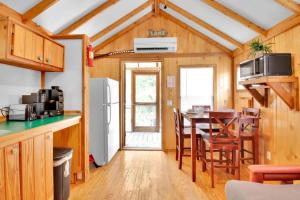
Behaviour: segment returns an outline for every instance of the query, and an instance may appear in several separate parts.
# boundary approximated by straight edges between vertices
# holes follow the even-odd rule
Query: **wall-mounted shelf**
[[[294,109],[299,110],[298,95],[298,78],[293,76],[264,76],[266,77],[262,77],[254,79],[242,81],[240,81],[240,84],[244,86],[246,89],[259,103],[262,106],[268,107],[268,99],[269,89],[271,89],[288,105],[290,109]]]

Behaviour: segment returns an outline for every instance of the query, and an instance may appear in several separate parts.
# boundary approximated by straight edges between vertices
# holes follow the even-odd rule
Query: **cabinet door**
[[[18,24],[13,24],[12,47],[12,55],[23,58],[25,57],[25,41],[26,29],[21,26],[17,25]]]
[[[45,158],[46,164],[45,162],[46,174],[46,194],[47,200],[52,200],[54,197],[53,192],[54,194],[53,183],[53,133],[51,132],[45,134]]]
[[[16,200],[21,199],[20,192],[20,179],[19,172],[20,174],[19,167],[19,145],[18,143],[5,147],[5,174],[6,200]]]
[[[49,40],[45,39],[44,42],[44,62],[45,64],[61,68],[63,68],[64,62],[64,48],[61,46]]]
[[[4,154],[4,150],[2,147],[0,150],[0,200],[4,200],[6,199],[5,186],[5,173],[4,169],[5,163]]]
[[[44,39],[40,36],[31,31],[27,30],[25,36],[25,47],[26,49],[25,54],[25,58],[33,61],[42,63],[43,61],[43,43]]]
[[[20,145],[21,167],[21,186],[22,196],[22,200],[30,200],[34,199],[34,168],[33,161],[34,163],[33,151],[34,153],[33,139],[29,139],[29,140],[22,141]]]
[[[45,200],[46,198],[46,183],[45,178],[46,176],[45,171],[46,173],[45,164],[45,136],[43,135],[38,136],[34,137],[34,170],[35,168],[34,175],[35,194],[35,198],[33,199]]]

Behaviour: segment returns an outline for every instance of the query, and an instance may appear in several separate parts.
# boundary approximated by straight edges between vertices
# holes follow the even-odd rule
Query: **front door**
[[[132,115],[133,116],[132,121],[132,127],[134,132],[158,132],[159,130],[159,89],[159,72],[155,72],[151,71],[152,72],[140,71],[133,71],[132,92],[132,100],[133,104]]]

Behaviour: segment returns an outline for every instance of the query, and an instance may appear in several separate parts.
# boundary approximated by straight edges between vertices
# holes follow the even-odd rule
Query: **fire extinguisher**
[[[93,46],[92,45],[88,45],[87,48],[87,63],[89,67],[93,67],[94,62],[92,61],[94,61],[94,57]]]

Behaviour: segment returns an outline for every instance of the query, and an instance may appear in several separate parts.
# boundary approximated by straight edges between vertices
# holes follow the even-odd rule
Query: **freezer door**
[[[119,102],[119,82],[111,79],[107,79],[108,89],[109,89],[109,93],[108,96],[109,94],[110,103],[115,103]]]
[[[111,116],[109,125],[108,140],[108,161],[110,161],[120,148],[120,140],[119,121],[119,103],[112,103],[110,107],[111,109]]]

